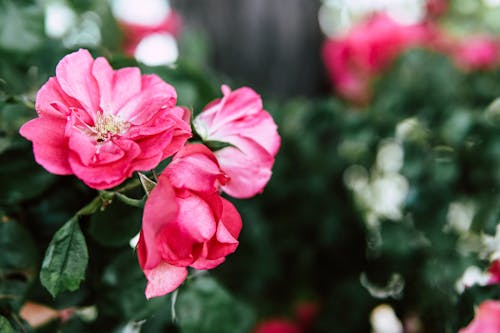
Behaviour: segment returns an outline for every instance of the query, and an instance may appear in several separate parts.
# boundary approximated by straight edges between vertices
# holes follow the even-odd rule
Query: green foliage
[[[213,278],[201,276],[195,278],[185,289],[180,291],[175,307],[180,328],[183,333],[219,333],[248,332],[254,324],[255,318],[252,310],[246,305],[238,301],[219,285]],[[212,310],[217,308],[217,312]]]
[[[47,249],[40,273],[40,278],[42,283],[54,297],[61,292],[66,290],[73,291],[77,289],[84,278],[88,260],[88,252],[84,237],[79,227],[77,218],[76,217],[69,220],[62,228],[57,231]]]
[[[12,327],[9,322],[5,317],[1,316],[0,317],[0,332],[5,333],[15,333],[15,331]]]
[[[16,6],[14,2],[10,0],[2,0],[0,3],[0,49],[12,52],[22,53],[31,52],[40,47],[43,42],[43,16],[40,8],[33,5],[20,7]]]

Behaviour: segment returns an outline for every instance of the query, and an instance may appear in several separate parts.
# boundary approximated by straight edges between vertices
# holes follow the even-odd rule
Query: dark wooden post
[[[325,90],[324,72],[320,57],[320,49],[323,38],[318,25],[318,10],[321,4],[320,0],[171,0],[172,6],[181,12],[186,25],[202,29],[211,38],[215,51],[214,65],[216,69],[242,83],[247,84],[261,91],[278,97],[303,96],[314,96]]]

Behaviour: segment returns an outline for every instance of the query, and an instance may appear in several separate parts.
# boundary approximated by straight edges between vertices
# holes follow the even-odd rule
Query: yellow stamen
[[[95,134],[97,142],[102,142],[106,141],[115,135],[121,135],[125,133],[129,128],[130,124],[122,120],[115,118],[112,114],[97,113],[95,122],[95,126],[92,128]]]

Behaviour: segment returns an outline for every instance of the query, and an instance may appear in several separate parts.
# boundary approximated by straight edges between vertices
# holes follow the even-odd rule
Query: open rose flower
[[[161,296],[174,290],[186,279],[188,266],[198,269],[211,269],[222,263],[227,255],[235,251],[238,245],[238,238],[242,225],[240,215],[232,204],[219,195],[217,186],[224,183],[227,177],[221,170],[213,153],[202,144],[192,144],[186,146],[174,156],[172,161],[159,177],[158,183],[149,196],[144,209],[143,224],[137,249],[140,265],[149,281],[146,290],[146,298]]]
[[[479,308],[478,308],[474,319],[467,327],[460,330],[459,333],[495,333],[500,332],[500,301],[489,300],[480,304]]]
[[[227,86],[223,86],[222,91],[224,95],[222,99],[216,100],[207,105],[203,111],[194,119],[193,124],[197,132],[205,142],[214,141],[222,142],[230,145],[214,152],[221,168],[229,178],[226,184],[222,184],[222,190],[233,197],[240,198],[249,198],[262,191],[271,177],[271,170],[274,163],[274,158],[280,146],[280,137],[277,131],[277,127],[270,114],[263,109],[262,100],[256,92],[249,88],[245,87],[232,91]]]
[[[64,57],[56,67],[56,76],[49,79],[38,92],[36,99],[36,109],[38,117],[24,124],[20,131],[21,135],[33,142],[35,160],[50,172],[61,175],[74,174],[89,186],[96,189],[105,189],[113,187],[121,183],[135,171],[152,169],[158,165],[160,161],[173,154],[182,147],[191,135],[188,112],[176,106],[176,92],[173,87],[163,81],[156,75],[141,75],[139,68],[125,68],[114,71],[104,58],[93,59],[88,51],[82,49]]]

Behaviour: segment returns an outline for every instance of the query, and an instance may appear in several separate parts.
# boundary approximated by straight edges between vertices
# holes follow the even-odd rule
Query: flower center
[[[130,128],[130,124],[122,120],[116,118],[110,114],[105,114],[99,111],[96,116],[95,125],[92,129],[95,134],[97,142],[103,142],[108,140],[112,137],[116,135],[122,135]]]

